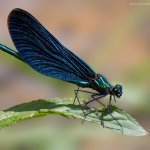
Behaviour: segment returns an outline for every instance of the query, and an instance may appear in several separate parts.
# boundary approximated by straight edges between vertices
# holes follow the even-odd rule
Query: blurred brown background
[[[0,43],[4,44],[15,49],[8,32],[7,23],[7,17],[10,11],[14,8],[21,8],[27,10],[41,22],[60,42],[87,62],[95,71],[104,75],[112,84],[121,83],[123,86],[123,95],[121,99],[117,101],[117,105],[132,115],[148,131],[150,131],[150,70],[150,1],[128,0],[75,0],[77,1],[69,0],[15,0],[11,1],[7,0],[0,0]],[[136,150],[141,149],[150,150],[150,139],[149,135],[144,137],[127,137],[119,135],[94,124],[88,124],[86,123],[82,125],[80,121],[76,120],[70,120],[59,117],[45,117],[47,118],[35,119],[31,121],[26,121],[10,128],[0,134],[0,146],[4,150],[35,150],[62,149],[69,150],[88,150],[111,149],[111,150],[122,149]],[[11,56],[0,51],[0,109],[2,110],[20,103],[42,98],[59,97],[74,97],[74,90],[77,86],[55,79],[46,77],[32,70],[26,65]]]

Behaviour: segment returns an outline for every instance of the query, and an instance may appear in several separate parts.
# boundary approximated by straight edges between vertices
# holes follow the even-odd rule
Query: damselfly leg
[[[84,117],[84,118],[83,122],[89,114],[93,113],[100,119],[101,123],[102,126],[107,128],[111,128],[104,125],[104,116],[109,114],[116,122],[121,128],[122,129],[118,129],[116,130],[121,130],[122,134],[123,132],[122,126],[119,122],[112,114],[111,106],[112,100],[112,96],[114,95],[110,95],[109,101],[108,105],[106,105],[101,102],[102,98],[106,96],[107,95],[101,95],[100,93],[92,92],[84,90],[80,90],[80,87],[78,87],[75,91],[74,89],[75,95],[74,103],[73,103],[74,105],[76,100],[77,100],[79,105],[81,105],[80,101],[78,97],[78,92],[81,92],[91,94],[92,99],[89,100],[85,102],[84,103],[85,108],[87,108],[88,113],[87,111],[86,113],[84,109],[83,111],[83,107],[82,110]],[[105,107],[107,112],[106,114],[102,113],[100,116],[97,110],[96,112],[96,109],[92,107],[89,106],[89,104],[93,102],[95,101],[102,105],[104,109]],[[114,97],[114,101],[116,101],[115,99],[115,95]]]
[[[93,111],[92,109],[93,107],[88,106],[89,104],[95,101],[96,101],[102,105],[102,106],[106,107],[103,103],[98,100],[101,98],[106,96],[104,95],[100,95],[100,94],[96,92],[92,92],[84,90],[80,90],[79,88],[81,87],[78,87],[75,91],[74,89],[75,95],[75,96],[73,104],[75,104],[76,99],[77,100],[79,105],[81,105],[80,101],[78,97],[78,92],[88,93],[89,94],[93,94],[91,95],[92,99],[86,102],[84,102],[84,105],[88,112],[85,112],[82,107],[82,111],[84,116],[84,120],[85,120],[87,115],[91,113],[96,112],[95,110]],[[98,114],[96,113],[95,113],[98,117],[99,118]]]
[[[80,92],[92,94],[95,95],[93,94],[97,94],[99,93],[89,92],[91,91],[82,90],[78,89],[81,87],[78,87],[75,91],[74,89],[75,96],[73,104],[75,104],[76,99],[78,103],[81,107],[81,105],[80,101],[78,97],[78,92]],[[82,107],[82,111],[84,116],[84,120],[85,120],[87,115],[83,109]],[[87,106],[89,105],[84,105],[85,107],[86,108],[91,111],[92,111],[90,107]],[[94,100],[93,99],[93,101],[94,101]]]

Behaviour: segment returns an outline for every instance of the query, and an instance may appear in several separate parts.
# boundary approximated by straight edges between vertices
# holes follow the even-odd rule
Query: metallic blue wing
[[[37,19],[32,16],[32,15],[25,11],[17,8],[18,9],[11,10],[13,11],[9,14],[8,21],[8,26],[11,37],[15,46],[18,51],[21,58],[30,66],[35,70],[47,76],[53,77],[59,79],[76,84],[81,81],[88,81],[89,77],[90,77],[94,78],[95,74],[95,72],[82,60],[73,53],[66,48],[50,33],[41,25]]]

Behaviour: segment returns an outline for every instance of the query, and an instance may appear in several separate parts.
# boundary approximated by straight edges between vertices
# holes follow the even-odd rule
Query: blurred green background
[[[117,100],[117,104],[124,110],[131,114],[146,130],[150,132],[150,75],[150,0],[146,1],[132,0],[83,0],[26,0],[0,0],[0,43],[4,44],[15,49],[8,32],[7,23],[7,17],[10,11],[14,8],[21,8],[28,11],[32,14],[63,44],[87,62],[95,71],[104,75],[113,84],[119,83],[123,85],[123,95],[121,99]],[[39,118],[23,122],[5,129],[0,132],[0,150],[84,150],[90,150],[109,149],[114,150],[118,149],[127,150],[142,150],[150,150],[150,139],[149,135],[142,137],[126,137],[115,133],[92,123],[86,123],[82,124],[80,120],[70,119],[54,116],[49,117]],[[74,97],[74,90],[76,86],[62,81],[44,76],[32,70],[26,65],[18,60],[0,51],[0,109],[2,110],[15,105],[41,98],[62,97]]]

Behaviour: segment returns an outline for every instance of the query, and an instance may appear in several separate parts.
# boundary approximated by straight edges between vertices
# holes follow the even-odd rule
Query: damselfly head
[[[113,89],[113,92],[116,97],[120,98],[122,95],[122,86],[118,84],[117,83]]]

